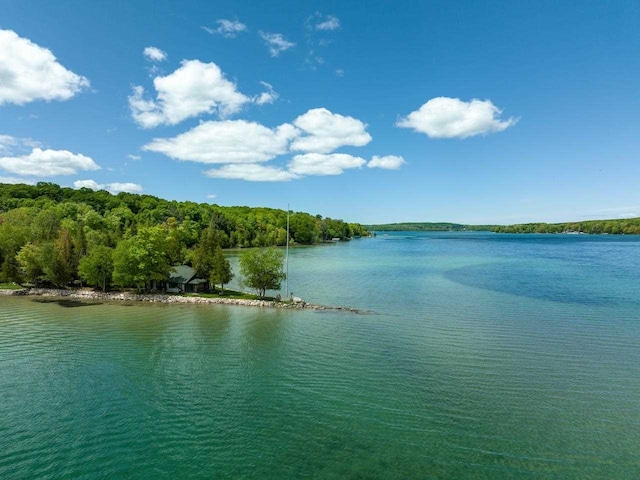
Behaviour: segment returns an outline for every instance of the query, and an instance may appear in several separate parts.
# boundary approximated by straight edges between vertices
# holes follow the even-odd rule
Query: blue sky
[[[96,2],[0,1],[0,181],[52,181],[63,185],[145,193],[176,200],[284,208],[365,223],[404,221],[449,221],[471,223],[508,223],[640,216],[640,2],[603,2],[283,2],[212,1],[192,2]]]

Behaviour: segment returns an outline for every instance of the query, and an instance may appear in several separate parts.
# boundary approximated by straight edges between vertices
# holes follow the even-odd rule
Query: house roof
[[[170,273],[169,278],[170,281],[176,283],[187,283],[195,276],[195,272],[191,266],[185,265],[179,265],[173,267],[173,272]]]

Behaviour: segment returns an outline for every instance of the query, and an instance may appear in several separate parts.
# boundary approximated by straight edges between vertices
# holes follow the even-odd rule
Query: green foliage
[[[124,193],[113,195],[105,191],[93,191],[86,188],[72,189],[41,181],[36,186],[0,184],[0,281],[22,281],[23,277],[34,284],[42,282],[62,286],[86,276],[77,272],[82,259],[99,246],[113,249],[114,281],[121,285],[143,287],[154,279],[159,280],[167,265],[190,263],[202,278],[211,278],[217,248],[285,246],[287,239],[287,211],[268,208],[224,207],[204,203],[167,201],[153,196]],[[290,244],[311,244],[337,237],[343,240],[369,233],[360,225],[299,212],[291,214]]]
[[[233,275],[230,263],[225,257],[219,245],[215,250],[213,257],[213,266],[211,270],[209,278],[212,285],[220,284],[223,295],[224,293],[224,285],[229,283],[232,279]]]
[[[518,224],[505,226],[497,225],[468,225],[449,223],[400,223],[376,225],[369,225],[365,228],[374,231],[490,231],[501,233],[572,233],[601,234],[640,234],[640,218],[626,219],[600,220],[579,222],[559,223],[553,224],[541,223]]]
[[[441,222],[437,223],[421,222],[417,222],[413,223],[409,222],[410,223],[398,223],[374,225],[368,225],[366,228],[373,231],[459,231],[466,230],[468,226],[461,224]]]
[[[101,287],[105,291],[110,286],[114,270],[113,255],[113,249],[103,245],[98,245],[90,251],[88,255],[84,256],[80,261],[79,268],[80,275],[85,279],[88,284]]]
[[[113,255],[114,265],[113,280],[119,285],[125,287],[133,286],[140,290],[144,288],[146,284],[154,280],[161,281],[167,279],[171,269],[166,256],[166,237],[162,227],[145,227],[140,229],[137,235],[122,241],[118,244]]]
[[[250,250],[242,254],[240,258],[240,266],[245,285],[257,291],[259,296],[263,298],[267,290],[276,290],[280,289],[281,283],[285,278],[285,274],[283,270],[284,256],[282,252],[274,248],[270,248],[263,250]]]
[[[40,261],[41,257],[41,249],[32,243],[28,243],[23,246],[17,254],[17,260],[28,281],[37,286],[40,279],[44,272]]]
[[[214,257],[216,249],[220,247],[223,242],[223,233],[211,226],[202,231],[202,232],[198,246],[194,249],[191,259],[194,270],[197,276],[201,278],[209,278],[214,267]]]
[[[505,226],[495,226],[491,228],[492,231],[500,233],[574,233],[597,234],[640,234],[640,218],[625,219],[599,220],[579,222],[549,224],[547,223],[538,223],[520,224]]]

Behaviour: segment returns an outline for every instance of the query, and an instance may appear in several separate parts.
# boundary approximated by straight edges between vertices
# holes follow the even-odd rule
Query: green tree
[[[22,276],[20,270],[20,265],[15,255],[8,255],[4,258],[0,272],[2,281],[7,282],[14,282],[20,285],[22,282]]]
[[[170,264],[173,265],[182,264],[184,260],[184,247],[178,226],[178,223],[175,217],[171,217],[166,220],[167,235],[166,239],[167,251],[167,256]]]
[[[272,247],[264,250],[250,250],[242,254],[240,258],[240,265],[245,285],[256,290],[261,298],[264,298],[267,289],[272,290],[276,290],[280,289],[281,283],[285,278],[285,274],[283,270],[284,256],[282,252]]]
[[[193,252],[192,257],[192,265],[197,276],[203,278],[208,278],[210,277],[214,267],[214,258],[216,249],[220,247],[222,242],[222,232],[212,227],[207,227],[202,233],[200,237],[200,242]]]
[[[229,262],[225,257],[222,251],[221,247],[217,246],[213,256],[213,266],[209,278],[212,285],[220,284],[222,293],[224,295],[224,285],[229,283],[233,277],[231,266]]]
[[[20,266],[26,277],[32,284],[37,286],[41,276],[43,275],[43,270],[40,262],[41,256],[40,248],[32,243],[28,243],[20,249],[17,255],[17,259]]]
[[[103,245],[98,245],[91,250],[88,255],[84,256],[80,261],[79,270],[80,275],[86,280],[88,284],[101,287],[104,292],[111,283],[114,270],[113,255],[113,249]]]
[[[147,283],[153,281],[161,281],[167,279],[171,268],[167,261],[166,254],[166,234],[163,227],[152,227],[140,228],[137,235],[119,242],[113,254],[114,266],[114,272],[113,276],[114,282],[121,286],[134,286],[141,291]]]

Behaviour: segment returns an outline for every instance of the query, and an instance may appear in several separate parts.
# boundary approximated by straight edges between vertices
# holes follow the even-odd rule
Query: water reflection
[[[37,298],[30,300],[37,303],[48,304],[56,304],[62,307],[67,308],[71,308],[86,307],[91,306],[102,305],[102,302],[84,301],[64,298],[44,299]]]

